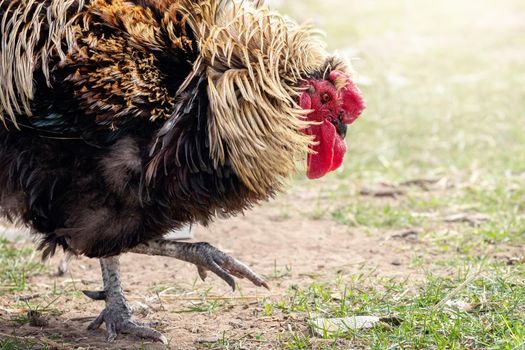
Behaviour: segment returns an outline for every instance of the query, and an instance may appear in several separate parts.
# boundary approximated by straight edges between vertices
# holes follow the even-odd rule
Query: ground
[[[193,266],[168,259],[130,255],[123,257],[123,278],[127,296],[136,305],[145,304],[135,317],[159,322],[173,349],[493,349],[519,350],[525,348],[525,65],[525,3],[519,0],[367,1],[306,0],[301,2],[283,1],[280,9],[302,20],[311,20],[326,31],[330,48],[350,56],[369,106],[366,112],[348,131],[349,150],[343,169],[313,183],[300,174],[291,182],[287,193],[235,219],[217,221],[208,228],[197,227],[195,239],[209,242],[247,263],[269,281],[271,291],[255,288],[243,280],[234,294],[216,276],[200,282]],[[111,346],[104,342],[104,329],[91,333],[84,328],[104,305],[85,299],[80,290],[101,288],[98,262],[83,258],[71,261],[71,271],[61,278],[55,275],[60,256],[42,265],[30,243],[0,242],[0,349],[161,349],[165,347],[124,336]],[[381,316],[385,321],[373,329],[315,330],[310,319],[348,316]],[[28,317],[28,310],[36,311],[39,317]]]

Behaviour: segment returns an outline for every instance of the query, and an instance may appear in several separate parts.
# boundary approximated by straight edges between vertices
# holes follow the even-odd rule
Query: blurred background
[[[343,175],[350,175],[369,180],[386,178],[397,180],[424,175],[461,175],[482,171],[494,176],[503,176],[523,172],[525,168],[525,135],[523,126],[525,121],[525,2],[517,0],[492,0],[432,1],[428,0],[312,1],[294,1],[276,0],[269,2],[300,20],[312,22],[326,32],[330,49],[350,58],[368,102],[366,114],[352,130],[349,139],[351,149]]]
[[[259,294],[244,283],[240,298],[232,297],[220,281],[197,282],[193,267],[183,268],[168,260],[125,258],[122,266],[133,289],[129,294],[132,301],[149,292],[163,302],[156,312],[183,349],[474,349],[525,350],[525,0],[269,0],[271,7],[302,22],[308,21],[325,31],[329,49],[347,57],[355,69],[354,77],[363,91],[369,108],[349,129],[347,139],[349,149],[342,169],[318,181],[307,181],[301,173],[290,184],[289,193],[241,217],[194,229],[195,239],[218,243],[263,274],[272,286],[272,294]],[[69,300],[82,297],[79,288],[97,289],[99,280],[97,263],[86,259],[73,263],[70,280],[49,281],[57,261],[43,268],[30,244],[11,245],[0,239],[0,289],[0,305],[13,310],[26,305],[8,298],[12,293],[27,294],[37,285],[40,294],[46,284],[50,295],[46,300],[63,295],[70,310],[60,318],[90,314],[90,302],[82,309]],[[315,326],[311,320],[357,316],[380,316],[387,322],[373,329]],[[202,332],[216,337],[204,341]],[[64,305],[56,306],[63,313]]]
[[[343,168],[335,175],[314,183],[299,178],[295,188],[307,192],[314,206],[307,211],[304,202],[294,207],[309,217],[346,225],[354,235],[364,235],[378,241],[376,252],[368,261],[378,275],[393,276],[388,268],[380,265],[378,255],[390,256],[392,265],[399,266],[394,280],[368,279],[374,286],[362,293],[347,292],[359,300],[347,312],[339,312],[342,303],[322,302],[311,308],[322,313],[330,305],[328,315],[369,314],[394,314],[405,320],[401,327],[389,331],[350,332],[351,344],[380,349],[525,349],[525,182],[525,2],[518,0],[433,0],[305,1],[270,1],[274,7],[302,21],[311,21],[326,32],[329,48],[349,58],[356,72],[355,76],[369,105],[363,116],[348,130],[349,149]],[[353,241],[348,253],[351,257],[363,248]],[[426,277],[416,282],[405,283],[420,273]],[[311,286],[306,293],[316,294],[320,291]],[[385,243],[393,240],[401,240],[401,245]],[[293,343],[300,349],[301,340]],[[342,343],[332,348],[345,348]]]
[[[300,20],[312,22],[326,32],[329,48],[348,58],[355,69],[355,77],[364,93],[368,106],[363,116],[350,128],[347,138],[349,149],[343,168],[337,175],[315,183],[303,182],[304,186],[317,186],[337,203],[327,215],[345,223],[369,225],[366,217],[374,217],[373,221],[380,226],[384,224],[399,226],[415,223],[425,227],[425,212],[431,210],[433,215],[469,211],[490,216],[494,221],[488,220],[475,230],[473,242],[485,239],[494,240],[524,239],[525,163],[525,2],[517,0],[443,1],[418,0],[324,1],[296,1],[276,0],[271,2],[274,7]],[[358,194],[362,186],[413,184],[427,184],[439,181],[442,188],[450,191],[434,194],[412,188],[394,203],[366,203],[346,194]]]

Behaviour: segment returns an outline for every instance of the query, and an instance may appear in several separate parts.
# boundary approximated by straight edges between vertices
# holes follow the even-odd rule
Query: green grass
[[[4,340],[0,339],[0,350],[24,350],[35,349],[46,350],[50,348],[42,345],[35,342],[24,340],[6,339]]]
[[[525,284],[522,277],[525,271],[521,268],[519,272],[502,265],[493,265],[479,273],[463,270],[450,277],[428,275],[421,286],[417,287],[402,281],[387,279],[356,281],[352,284],[330,283],[319,284],[315,283],[304,289],[293,289],[287,302],[276,307],[286,314],[302,313],[326,317],[368,316],[395,317],[401,324],[379,326],[370,330],[347,330],[334,334],[326,333],[325,338],[335,341],[345,339],[356,345],[365,345],[373,349],[519,349],[525,346],[525,326],[523,318],[525,311]],[[311,342],[313,331],[309,328],[292,336],[287,342],[288,349],[306,349]],[[453,302],[458,300],[468,304],[466,308],[454,306]],[[362,287],[356,289],[356,283]]]
[[[522,254],[525,243],[525,73],[525,38],[522,25],[525,21],[525,5],[519,0],[489,1],[399,1],[349,2],[305,0],[301,5],[285,1],[284,9],[295,17],[311,19],[326,30],[330,48],[352,53],[358,80],[368,103],[366,112],[349,130],[349,151],[343,169],[316,185],[299,178],[295,187],[305,191],[313,188],[318,194],[313,208],[300,210],[310,218],[334,220],[361,234],[388,235],[392,231],[416,229],[419,233],[410,268],[427,274],[418,281],[382,281],[376,278],[348,283],[355,277],[347,276],[342,284],[321,280],[306,288],[290,290],[290,299],[271,304],[272,311],[306,316],[317,314],[333,317],[356,315],[396,316],[403,320],[400,326],[328,335],[322,340],[309,329],[292,332],[282,342],[289,349],[370,347],[376,349],[525,349],[525,275],[523,261],[508,266],[502,255]],[[405,194],[394,198],[376,198],[359,195],[359,188],[385,183],[404,189]],[[469,312],[453,311],[438,305],[456,287],[461,287],[453,299],[480,305]],[[440,183],[425,187],[401,185],[406,181],[427,178],[443,179]],[[473,224],[466,222],[449,223],[446,218],[460,213],[484,219]],[[465,266],[478,266],[481,274],[462,287],[467,274]],[[346,297],[333,299],[333,294]]]
[[[278,348],[291,350],[308,349],[489,349],[522,350],[525,346],[525,325],[523,316],[525,312],[525,295],[524,266],[512,267],[505,264],[487,260],[465,265],[447,276],[428,273],[420,284],[407,280],[383,277],[370,277],[370,274],[348,275],[338,274],[329,280],[317,281],[305,287],[290,286],[287,296],[276,301],[269,301],[261,305],[261,318],[274,318],[286,320],[288,332],[280,336],[278,341],[265,339],[263,335],[232,336],[224,333],[217,342],[204,346],[211,349]],[[376,316],[386,319],[373,329],[342,329],[336,332],[320,329],[318,334],[309,320],[316,317],[335,318],[355,316]]]
[[[27,282],[30,277],[40,273],[44,270],[44,266],[40,261],[40,255],[30,248],[19,248],[14,244],[0,238],[0,296],[4,294],[15,292],[20,292],[25,290],[27,286]]]

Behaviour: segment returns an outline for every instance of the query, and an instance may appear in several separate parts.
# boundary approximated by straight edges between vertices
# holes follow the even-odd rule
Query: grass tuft
[[[43,272],[46,267],[41,263],[39,254],[35,252],[35,250],[27,247],[21,248],[16,246],[16,244],[0,238],[0,295],[16,292],[24,291],[27,287],[27,282],[29,278]]]

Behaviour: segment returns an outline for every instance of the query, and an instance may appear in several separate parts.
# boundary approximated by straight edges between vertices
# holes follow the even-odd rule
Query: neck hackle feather
[[[209,122],[209,133],[211,158],[218,164],[223,164],[228,157],[241,180],[252,190],[264,194],[269,188],[280,189],[283,179],[294,173],[296,160],[304,157],[312,140],[301,131],[308,127],[304,117],[308,111],[301,110],[296,101],[302,79],[323,65],[327,56],[317,32],[306,26],[301,26],[287,18],[272,12],[259,4],[254,5],[244,2],[212,0],[196,2],[186,0],[182,2],[187,22],[195,34],[201,55],[194,65],[194,75],[204,71],[208,79],[208,96],[210,101]]]

